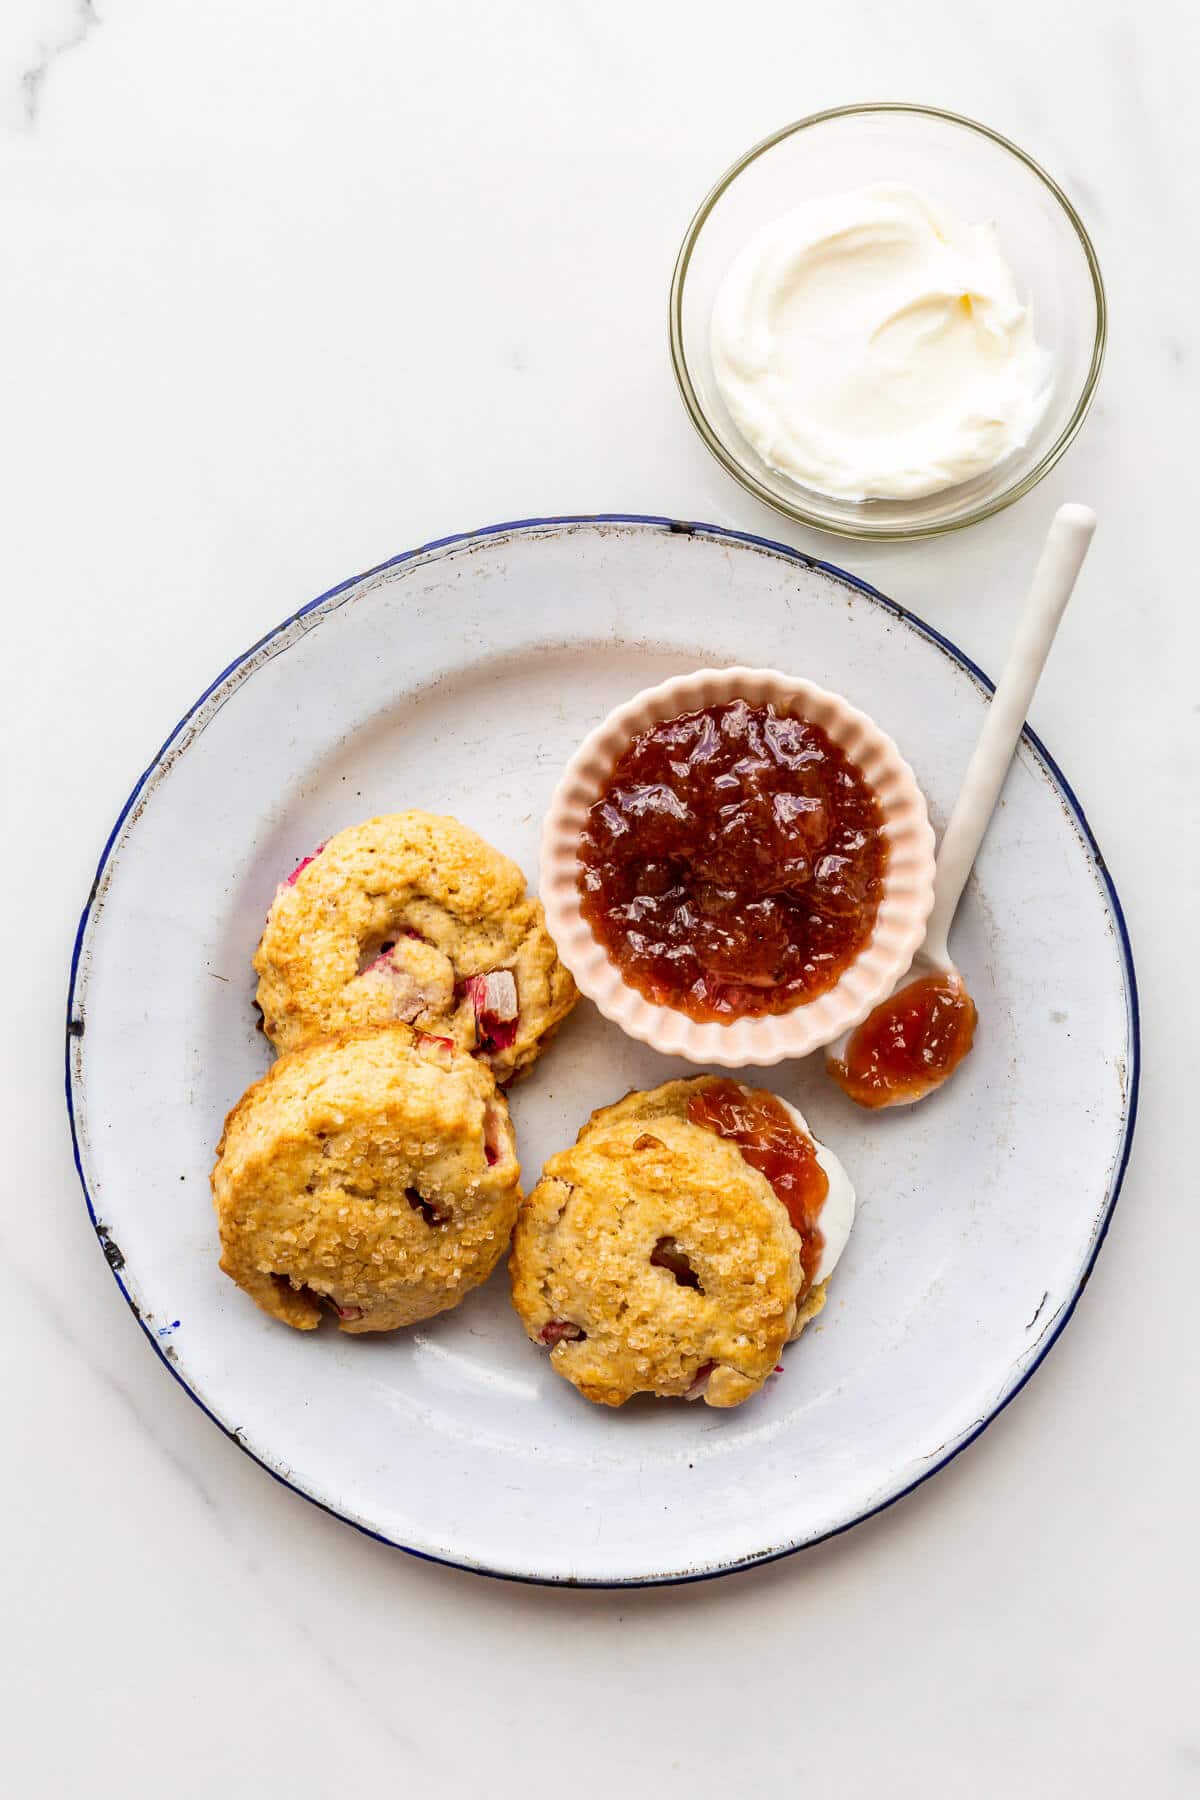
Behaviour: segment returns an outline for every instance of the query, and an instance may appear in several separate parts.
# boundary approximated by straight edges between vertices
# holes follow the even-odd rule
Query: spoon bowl
[[[827,1070],[842,1089],[859,1104],[872,1109],[913,1104],[945,1082],[972,1048],[977,1018],[975,1006],[958,968],[917,955],[906,979],[844,1039],[840,1058],[828,1052]]]

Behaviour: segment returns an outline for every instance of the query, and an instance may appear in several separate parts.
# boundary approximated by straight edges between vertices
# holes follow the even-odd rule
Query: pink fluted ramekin
[[[923,939],[933,899],[934,841],[924,800],[914,776],[892,739],[841,697],[806,680],[771,671],[736,667],[685,674],[642,692],[616,710],[584,740],[563,771],[544,822],[540,862],[540,891],[549,930],[583,994],[627,1033],[664,1054],[724,1067],[765,1066],[804,1056],[828,1044],[860,1022],[905,971]],[[857,766],[879,800],[887,849],[882,895],[871,937],[832,988],[786,1012],[725,1023],[696,1021],[675,1008],[652,1002],[627,983],[594,935],[580,909],[578,846],[589,809],[605,788],[616,761],[636,735],[658,721],[738,698],[804,718],[821,727]]]

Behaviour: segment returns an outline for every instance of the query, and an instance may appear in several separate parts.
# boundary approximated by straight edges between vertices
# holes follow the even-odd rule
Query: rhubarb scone
[[[514,1305],[531,1340],[548,1348],[554,1369],[594,1402],[618,1407],[637,1393],[700,1398],[717,1408],[738,1405],[762,1387],[793,1329],[803,1277],[800,1240],[768,1180],[731,1144],[699,1124],[664,1113],[645,1122],[632,1118],[590,1124],[573,1147],[553,1156],[518,1216],[509,1263]]]
[[[648,1092],[633,1092],[613,1105],[595,1111],[582,1133],[626,1122],[649,1123],[663,1117],[689,1120],[736,1146],[744,1160],[766,1177],[800,1239],[803,1279],[792,1336],[793,1341],[825,1304],[828,1280],[845,1247],[855,1215],[855,1191],[844,1168],[832,1151],[815,1139],[798,1109],[767,1090],[751,1088],[728,1078],[705,1076],[672,1081]]]
[[[411,811],[378,818],[340,832],[305,859],[277,890],[254,960],[264,1032],[279,1051],[289,1051],[314,1038],[399,1020],[446,1039],[485,1062],[504,1083],[533,1063],[578,996],[547,931],[541,903],[527,895],[524,877],[517,865],[453,818]]]
[[[490,1274],[507,1245],[521,1197],[519,1168],[507,1106],[489,1070],[469,1054],[399,1024],[314,1042],[280,1058],[229,1112],[211,1181],[222,1244],[221,1267],[262,1309],[299,1330],[314,1329],[328,1306],[346,1332],[389,1331],[450,1309]]]

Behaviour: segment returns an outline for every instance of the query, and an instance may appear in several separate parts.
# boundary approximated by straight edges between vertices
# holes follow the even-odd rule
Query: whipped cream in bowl
[[[1094,249],[1067,195],[1027,154],[982,124],[931,107],[882,103],[834,109],[787,126],[740,157],[702,201],[685,235],[672,278],[669,316],[672,363],[684,406],[707,449],[754,496],[804,525],[857,538],[904,539],[936,535],[985,518],[1030,491],[1070,445],[1091,405],[1106,342],[1106,302]]]
[[[925,194],[903,184],[881,183],[812,200],[759,229],[735,258],[719,290],[711,321],[711,355],[717,386],[737,426],[766,464],[802,485],[848,501],[923,498],[987,472],[1026,444],[1046,407],[1052,382],[1052,358],[1036,341],[1031,305],[1021,300],[993,226],[966,224]]]

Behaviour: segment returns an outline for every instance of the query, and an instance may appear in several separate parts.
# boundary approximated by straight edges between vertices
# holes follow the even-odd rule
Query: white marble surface
[[[391,1785],[419,1795],[755,1795],[800,1781],[850,1795],[1188,1795],[1200,1781],[1194,1543],[1197,1207],[1190,1116],[1195,971],[1178,959],[1197,905],[1194,522],[1196,12],[1189,3],[865,0],[819,9],[773,0],[612,0],[600,7],[514,0],[6,0],[0,12],[0,215],[5,267],[0,375],[8,837],[6,1094],[13,1158],[0,1222],[6,1275],[4,1786],[33,1795],[253,1795]],[[867,1527],[785,1564],[697,1588],[609,1595],[516,1588],[418,1564],[357,1536],[271,1482],[216,1433],[147,1352],[88,1231],[68,1149],[60,1091],[61,1008],[72,927],[110,818],[158,740],[212,674],[265,628],[330,583],[409,544],[478,523],[537,512],[627,508],[708,518],[789,537],[860,570],[995,666],[1038,531],[1066,497],[1089,500],[1103,521],[1088,572],[1034,717],[1076,783],[1122,890],[1138,955],[1147,1039],[1141,1127],[1123,1202],[1077,1319],[1026,1392],[953,1468]],[[691,205],[732,156],[776,124],[837,100],[923,98],[980,116],[1017,138],[1059,175],[1091,224],[1108,282],[1114,332],[1098,403],[1080,442],[1038,493],[991,523],[941,543],[884,550],[840,546],[791,531],[732,486],[691,435],[674,392],[665,349],[665,284]]]

